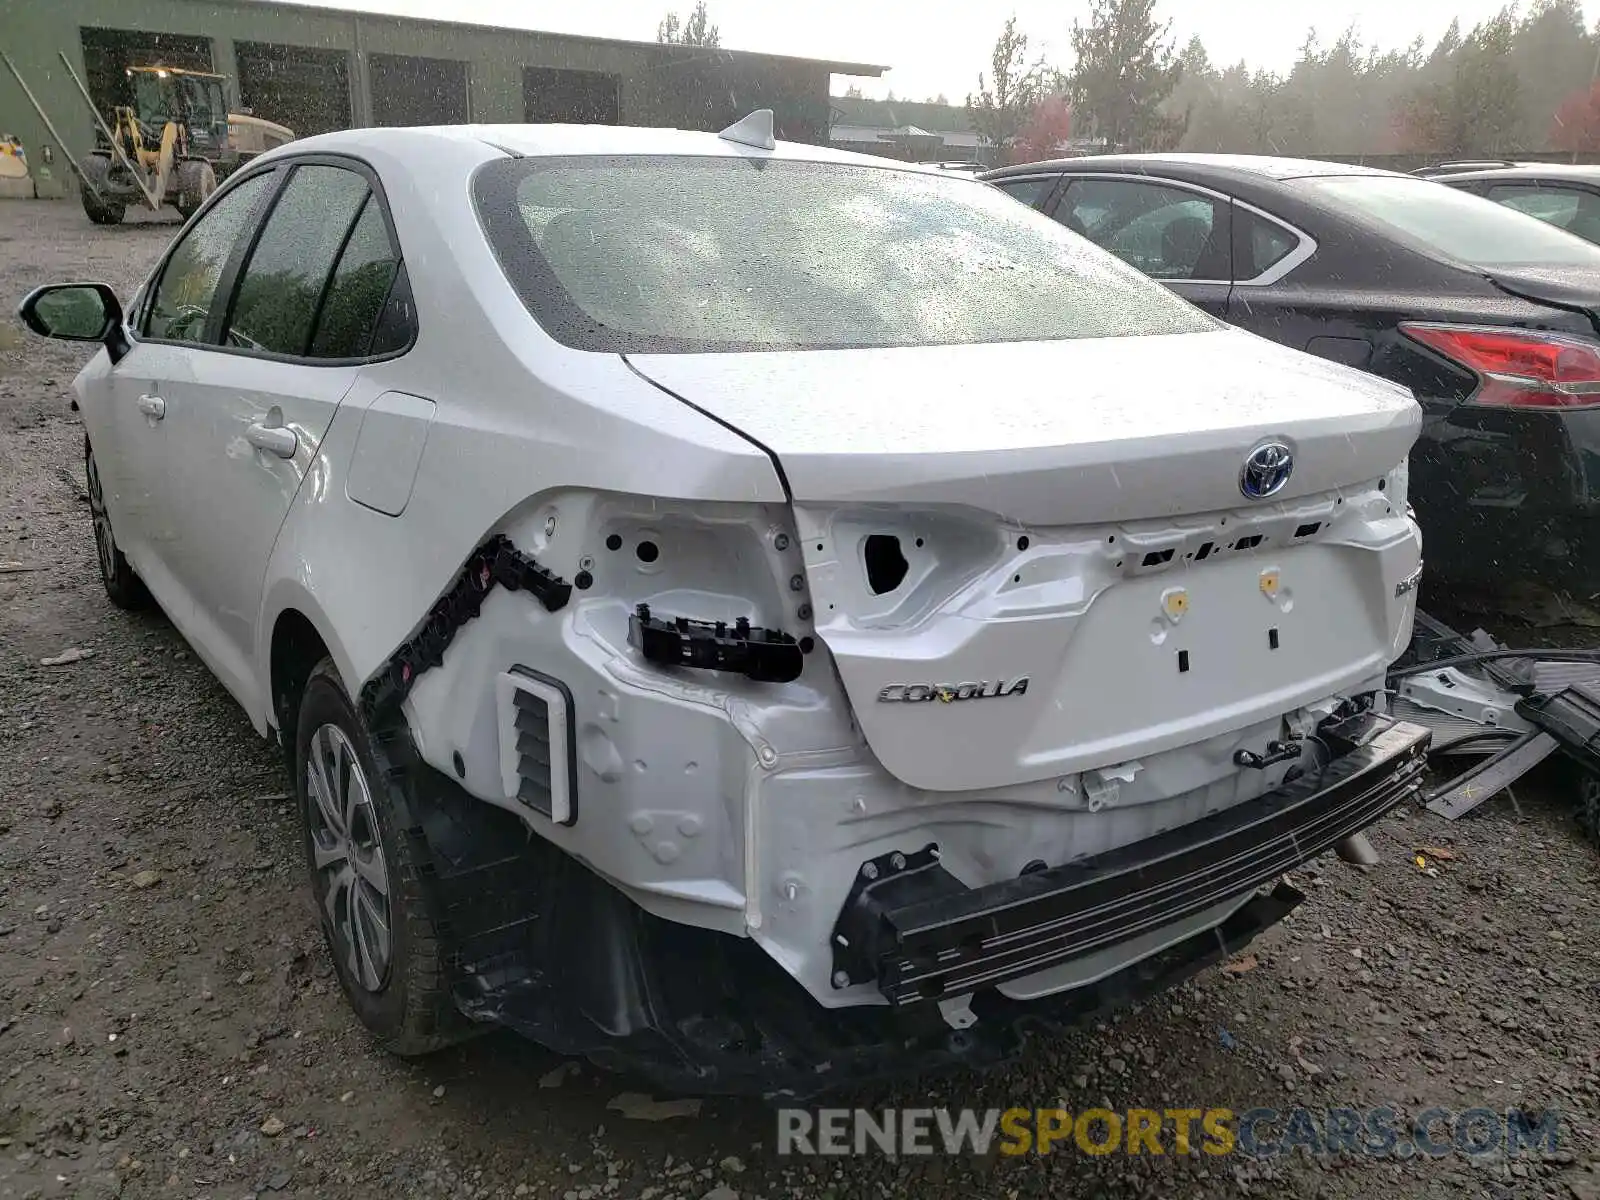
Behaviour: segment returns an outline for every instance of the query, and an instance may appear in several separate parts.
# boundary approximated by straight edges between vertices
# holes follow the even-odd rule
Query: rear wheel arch
[[[270,723],[275,725],[285,752],[292,756],[301,698],[315,668],[332,653],[328,642],[315,622],[298,608],[286,607],[274,618],[268,652]]]

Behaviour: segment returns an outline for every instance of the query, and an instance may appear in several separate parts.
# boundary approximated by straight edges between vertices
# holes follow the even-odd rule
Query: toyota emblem
[[[1279,492],[1289,480],[1293,467],[1293,456],[1289,447],[1281,442],[1264,442],[1252,449],[1245,459],[1239,477],[1239,489],[1246,498],[1256,500],[1268,498]]]

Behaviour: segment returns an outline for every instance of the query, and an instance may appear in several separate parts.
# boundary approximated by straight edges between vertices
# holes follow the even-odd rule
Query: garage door
[[[349,56],[343,51],[258,42],[235,42],[235,56],[238,68],[241,103],[259,117],[290,127],[300,137],[349,128],[352,124],[349,82]]]
[[[523,77],[525,120],[531,123],[617,124],[619,120],[619,76],[605,73],[567,69],[524,68]]]
[[[466,123],[469,119],[467,63],[461,61],[413,56],[372,54],[368,61],[374,125],[404,126]]]

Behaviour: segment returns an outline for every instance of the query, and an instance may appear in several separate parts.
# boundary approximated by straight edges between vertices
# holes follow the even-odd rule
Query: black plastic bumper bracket
[[[741,674],[757,682],[784,683],[798,678],[803,668],[803,651],[795,638],[785,632],[752,626],[745,617],[733,623],[697,621],[681,616],[664,620],[652,615],[649,605],[639,604],[629,623],[629,642],[647,661],[665,666],[686,667]]]
[[[435,604],[419,628],[362,687],[359,700],[369,721],[378,724],[398,709],[421,674],[443,662],[444,653],[460,629],[479,614],[487,593],[495,586],[531,594],[551,613],[568,604],[572,585],[546,569],[502,535],[495,535],[477,548],[464,565],[452,586]]]
[[[1326,741],[1351,748],[1324,768],[1232,809],[1103,854],[974,889],[962,885],[938,860],[936,848],[885,856],[864,863],[835,925],[832,950],[835,981],[839,986],[870,981],[896,1007],[972,992],[1043,970],[1173,923],[1262,886],[1336,845],[1420,792],[1430,734],[1424,728],[1366,712],[1349,720],[1360,728],[1329,727]]]

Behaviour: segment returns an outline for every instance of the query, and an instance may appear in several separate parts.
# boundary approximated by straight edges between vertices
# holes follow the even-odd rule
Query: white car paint
[[[102,352],[77,379],[88,434],[115,481],[111,514],[126,553],[175,622],[264,732],[276,725],[270,664],[274,628],[291,611],[315,625],[353,695],[415,630],[477,544],[499,532],[565,580],[591,570],[596,583],[556,614],[499,589],[407,699],[406,719],[426,761],[484,803],[504,806],[653,913],[755,939],[825,1006],[883,1003],[870,988],[830,986],[827,934],[861,861],[937,831],[947,869],[971,887],[1115,847],[1262,795],[1288,768],[1241,772],[1232,754],[1313,722],[1347,696],[1373,691],[1408,638],[1416,593],[1395,590],[1419,566],[1419,534],[1405,513],[1405,456],[1420,424],[1415,403],[1390,384],[1232,332],[906,349],[618,356],[564,346],[529,315],[485,239],[468,190],[474,170],[512,154],[760,157],[921,169],[788,143],[768,152],[679,131],[515,126],[349,131],[298,141],[257,161],[265,165],[319,152],[354,155],[380,177],[412,284],[418,336],[408,353],[358,366],[310,366],[140,343],[116,365]],[[643,601],[662,611],[763,625],[821,639],[797,681],[778,685],[648,664],[627,643],[628,614]],[[519,663],[561,680],[574,696],[576,822],[558,825],[518,805],[503,770],[504,674]],[[1234,911],[1245,897],[1084,965],[1013,985],[1018,995],[1054,991],[1111,971]],[[883,687],[1031,676],[1026,693],[972,704],[881,704]],[[1282,496],[1250,503],[1237,490],[1242,458],[1266,438],[1287,442],[1300,461]],[[900,534],[912,562],[903,587],[875,596],[863,583],[862,539],[875,530]],[[246,436],[276,408],[297,442],[282,459]],[[161,422],[130,417],[127,403],[154,382],[170,405]],[[1199,546],[1252,537],[1266,542],[1196,563]],[[1180,677],[1172,659],[1180,642],[1211,658]],[[1268,625],[1286,632],[1281,654],[1264,649]],[[647,540],[661,552],[647,563],[633,549]]]
[[[166,410],[159,424],[168,464],[183,464],[165,479],[157,507],[166,537],[150,551],[161,572],[158,596],[166,608],[183,612],[209,665],[249,712],[268,706],[268,674],[255,659],[263,580],[271,551],[300,486],[318,459],[319,446],[343,398],[357,380],[361,367],[315,367],[197,351],[183,351],[188,369],[156,382]],[[293,434],[293,451],[288,458],[252,442],[252,432],[274,427]]]
[[[780,459],[795,501],[970,505],[1028,525],[1063,525],[1162,517],[1223,509],[1238,503],[1237,475],[1242,456],[1267,434],[1284,439],[1298,455],[1295,473],[1275,500],[1287,502],[1357,480],[1375,479],[1405,457],[1420,428],[1420,413],[1407,390],[1235,329],[1220,327],[1214,332],[1141,337],[1133,357],[1126,337],[799,353],[630,355],[641,372],[756,439]]]

